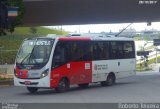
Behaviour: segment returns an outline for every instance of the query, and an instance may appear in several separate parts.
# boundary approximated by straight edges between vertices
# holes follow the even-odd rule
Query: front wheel
[[[38,90],[38,88],[34,87],[27,87],[27,90],[31,93],[36,93]]]
[[[61,93],[67,91],[69,88],[69,81],[66,79],[61,79],[58,84],[58,85],[55,89],[56,92]]]

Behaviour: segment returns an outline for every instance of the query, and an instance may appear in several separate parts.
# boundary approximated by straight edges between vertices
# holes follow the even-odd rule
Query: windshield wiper
[[[33,46],[32,51],[19,63],[22,64],[29,56],[29,62],[30,60],[31,54],[32,54],[35,47],[36,46]],[[37,43],[37,40],[36,41]]]

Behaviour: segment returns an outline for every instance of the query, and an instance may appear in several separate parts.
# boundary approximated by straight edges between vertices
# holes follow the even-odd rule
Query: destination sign
[[[29,45],[51,45],[51,41],[31,41],[33,42],[29,42]]]

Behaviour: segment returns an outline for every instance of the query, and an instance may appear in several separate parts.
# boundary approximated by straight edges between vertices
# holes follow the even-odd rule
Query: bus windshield
[[[51,51],[54,41],[55,40],[40,38],[36,39],[33,39],[25,40],[22,45],[17,55],[16,62],[17,64],[26,65],[31,65],[42,64],[46,64],[48,62],[50,55]]]

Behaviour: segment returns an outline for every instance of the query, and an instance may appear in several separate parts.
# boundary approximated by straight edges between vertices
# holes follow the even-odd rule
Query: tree
[[[17,26],[22,24],[22,19],[24,15],[25,11],[25,6],[24,8],[23,0],[0,0],[0,35],[5,35],[7,31],[8,32],[14,32],[14,28]],[[13,17],[14,16],[8,16],[8,9],[10,9],[11,8],[17,8],[18,10],[18,15]]]
[[[30,27],[30,31],[32,34],[36,34],[37,32],[37,28],[35,27]]]
[[[5,31],[7,22],[7,12],[6,1],[2,0],[0,2],[0,35],[6,35]]]

